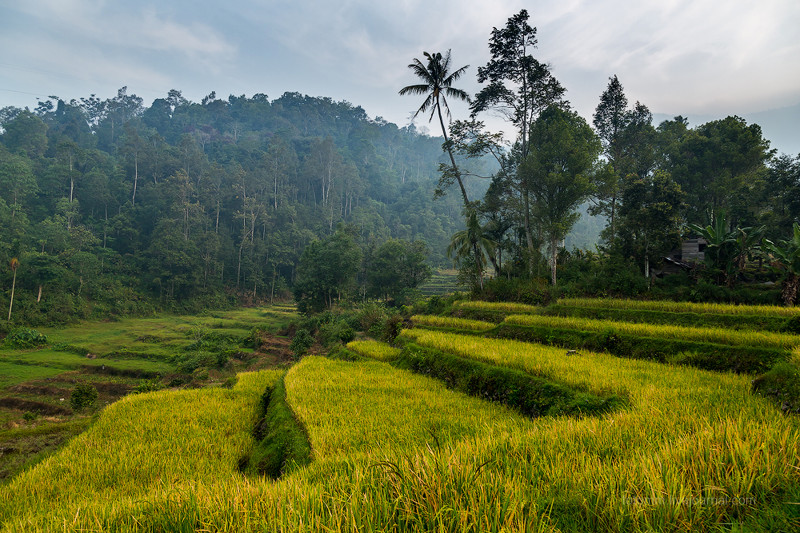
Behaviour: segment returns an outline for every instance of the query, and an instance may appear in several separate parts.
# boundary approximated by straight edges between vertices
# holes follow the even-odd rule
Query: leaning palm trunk
[[[787,277],[783,284],[781,296],[785,305],[790,306],[794,305],[797,301],[798,296],[798,292],[800,292],[800,276],[792,273],[787,273]]]

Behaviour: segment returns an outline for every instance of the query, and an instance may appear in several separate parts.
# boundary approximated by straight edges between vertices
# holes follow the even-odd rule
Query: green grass
[[[502,406],[451,391],[440,382],[375,361],[337,361],[313,356],[304,358],[286,373],[286,401],[308,432],[313,462],[276,480],[240,475],[236,463],[254,447],[251,433],[261,395],[280,375],[243,374],[235,388],[153,393],[126,398],[104,410],[97,423],[58,453],[18,476],[0,492],[0,531],[102,530],[129,531],[431,531],[446,532],[518,531],[567,532],[602,531],[642,533],[656,531],[798,531],[800,514],[790,502],[800,501],[800,418],[783,415],[769,400],[751,393],[750,376],[712,372],[590,352],[567,356],[566,350],[509,340],[416,329],[402,332],[401,337],[431,349],[541,377],[600,395],[616,394],[630,398],[630,407],[596,417],[543,417],[529,420]],[[366,343],[364,353],[378,348]]]
[[[290,405],[308,432],[315,460],[332,459],[352,460],[363,457],[381,458],[428,445],[451,443],[483,431],[502,432],[524,421],[522,417],[505,408],[449,390],[439,381],[414,374],[376,361],[344,362],[315,357],[306,357],[287,374],[286,385]]]
[[[28,381],[50,377],[57,375],[65,371],[60,368],[56,368],[23,364],[16,364],[12,362],[4,361],[0,360],[0,389]]]
[[[664,324],[697,327],[719,327],[723,328],[768,331],[782,331],[786,326],[789,319],[785,316],[764,314],[741,314],[661,310],[642,308],[600,307],[576,305],[569,305],[557,303],[542,309],[540,314],[568,317],[576,317],[657,324]]]
[[[0,456],[0,484],[4,483],[13,476],[24,470],[33,466],[51,454],[68,440],[84,431],[91,424],[91,418],[85,417],[61,423],[43,422],[31,427],[24,427],[2,431],[0,431],[0,448],[5,450]]]
[[[33,367],[68,370],[73,370],[88,367],[100,369],[104,367],[112,374],[113,369],[127,371],[138,371],[155,374],[163,374],[174,370],[173,366],[165,363],[143,359],[105,359],[101,358],[91,359],[74,353],[58,351],[51,349],[42,349],[13,357],[9,359],[21,365],[18,366],[28,365]]]
[[[281,375],[276,370],[242,375],[234,389],[212,388],[174,392],[164,391],[127,397],[106,408],[97,422],[88,430],[71,441],[59,454],[50,457],[12,480],[0,493],[0,523],[5,528],[58,529],[82,519],[96,528],[92,515],[99,507],[109,511],[119,510],[120,504],[131,505],[148,495],[168,491],[179,494],[188,487],[200,483],[212,485],[219,475],[242,479],[237,470],[238,460],[252,448],[251,426],[260,395]]]
[[[476,301],[460,300],[453,303],[453,308],[458,309],[476,311],[483,311],[505,313],[537,313],[542,309],[539,307],[520,303],[506,302],[494,302]]]

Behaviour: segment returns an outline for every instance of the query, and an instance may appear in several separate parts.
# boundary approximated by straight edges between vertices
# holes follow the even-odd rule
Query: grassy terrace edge
[[[763,348],[751,346],[716,344],[706,342],[638,336],[612,330],[606,331],[588,331],[548,326],[525,326],[503,323],[497,329],[490,331],[485,335],[500,338],[505,338],[575,349],[582,349],[598,352],[606,352],[622,358],[651,360],[663,363],[687,365],[707,370],[721,372],[732,371],[737,373],[756,374],[766,372],[778,362],[787,360],[790,356],[790,352],[773,348]]]
[[[358,355],[389,363],[393,366],[442,381],[450,389],[475,397],[507,406],[528,417],[555,416],[587,416],[598,415],[628,406],[630,401],[625,397],[615,394],[599,395],[577,389],[556,381],[532,375],[526,372],[493,363],[465,357],[428,347],[424,347],[406,340],[401,348],[395,348],[376,341],[352,341],[347,347]]]
[[[405,344],[398,358],[392,362],[393,366],[443,381],[448,388],[465,394],[508,406],[529,417],[556,416],[587,416],[603,414],[629,405],[629,399],[613,394],[602,396],[577,390],[567,385],[549,379],[533,376],[523,371],[460,356],[409,342]]]

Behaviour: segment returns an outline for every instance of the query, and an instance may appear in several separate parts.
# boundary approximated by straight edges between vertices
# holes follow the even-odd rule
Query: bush
[[[515,278],[509,279],[500,277],[484,281],[483,289],[473,291],[472,298],[487,301],[507,301],[523,303],[531,305],[544,305],[550,302],[551,295],[549,283],[541,278],[527,279]]]
[[[15,328],[9,333],[4,342],[6,346],[16,348],[31,348],[46,345],[48,341],[46,336],[33,329],[21,327],[22,328]]]
[[[385,342],[390,343],[394,342],[394,341],[399,334],[403,326],[404,322],[403,317],[399,314],[394,314],[387,319],[381,332],[380,339]]]
[[[355,339],[355,333],[346,320],[339,320],[337,321],[327,323],[321,326],[319,334],[323,345],[328,346],[338,343],[343,343],[345,344]]]
[[[800,315],[788,319],[785,323],[781,330],[781,331],[800,335]]]
[[[85,384],[79,384],[72,390],[70,398],[70,403],[74,411],[80,411],[86,408],[92,407],[95,403],[98,397],[98,390],[92,385],[83,383]]]
[[[755,379],[752,384],[753,391],[771,399],[776,402],[783,412],[787,413],[800,414],[800,365],[796,362],[782,362],[777,364],[768,372]]]
[[[299,329],[295,334],[289,346],[290,350],[298,357],[304,355],[313,344],[314,340],[310,332],[306,329]]]
[[[158,379],[153,379],[147,380],[141,382],[138,386],[134,388],[133,393],[143,393],[155,391],[159,390],[163,387]]]

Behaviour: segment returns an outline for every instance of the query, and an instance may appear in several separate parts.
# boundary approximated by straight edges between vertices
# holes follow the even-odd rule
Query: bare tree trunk
[[[271,287],[270,300],[270,305],[272,305],[274,301],[275,283],[276,282],[277,270],[276,265],[274,265],[273,271],[273,275]]]
[[[10,322],[12,313],[13,302],[14,298],[15,287],[16,275],[16,269],[14,269],[13,279],[12,284],[12,289],[11,293],[9,309],[8,316],[8,322]]]
[[[529,276],[533,278],[534,264],[534,243],[531,230],[529,193],[526,186],[523,185],[524,213],[525,236],[528,250]]]
[[[134,184],[133,192],[132,197],[132,206],[135,206],[135,198],[137,189],[138,179],[138,154],[137,152],[134,156],[135,169]]]

